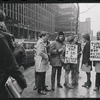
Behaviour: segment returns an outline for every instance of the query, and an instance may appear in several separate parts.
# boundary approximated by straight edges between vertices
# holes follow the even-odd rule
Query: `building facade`
[[[76,28],[77,16],[77,10],[78,12],[77,6],[73,3],[70,3],[66,4],[58,4],[58,8],[56,5],[56,9],[55,22],[55,32],[63,31],[65,34],[66,32],[65,36],[71,35],[72,34],[76,32]]]
[[[86,20],[82,22],[79,22],[79,29],[80,39],[82,39],[82,35],[86,34],[86,33],[90,34],[91,38],[92,41],[93,39],[93,31],[91,29],[91,19],[90,18],[86,18]]]
[[[6,18],[5,22],[9,31],[12,33],[10,34],[14,34],[15,38],[22,39],[22,38],[27,39],[32,39],[37,40],[39,35],[41,31],[45,31],[50,33],[51,34],[55,32],[55,12],[53,8],[53,5],[52,4],[42,3],[1,3],[0,5],[0,9],[1,9],[5,12],[6,16]]]

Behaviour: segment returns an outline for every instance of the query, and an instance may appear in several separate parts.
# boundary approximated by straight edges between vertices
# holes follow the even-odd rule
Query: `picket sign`
[[[93,61],[100,61],[100,41],[91,41],[90,48],[90,60]]]
[[[63,63],[70,63],[77,64],[77,52],[78,46],[76,45],[70,44],[66,44],[65,58],[65,62]]]

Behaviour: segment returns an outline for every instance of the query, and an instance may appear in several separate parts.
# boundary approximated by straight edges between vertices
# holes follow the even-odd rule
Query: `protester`
[[[63,45],[63,50],[64,50],[61,57],[62,62],[63,66],[63,67],[65,70],[65,81],[64,85],[66,88],[73,89],[74,88],[73,84],[75,80],[75,78],[76,77],[72,76],[72,84],[69,83],[69,74],[71,70],[72,72],[73,73],[74,73],[76,66],[76,64],[68,63],[63,62],[65,61],[65,56],[66,48],[66,44],[71,44],[69,45],[73,44],[74,39],[74,35],[73,37],[72,35],[68,37],[66,42],[64,46]],[[73,75],[73,74],[72,74],[72,75]]]
[[[12,53],[11,49],[9,45],[9,39],[7,39],[7,38],[3,33],[9,34],[5,26],[4,20],[5,18],[5,14],[1,9],[0,12],[0,58],[1,56],[0,61],[0,98],[9,98],[8,93],[5,87],[5,83],[7,80],[9,76],[10,76],[16,79],[19,84],[21,87],[23,89],[27,87],[26,81],[18,66],[18,64],[16,62],[14,55]]]
[[[41,32],[41,33],[38,40],[36,44],[36,48],[37,48],[39,44],[42,40],[42,37],[44,37],[42,33],[44,32]],[[35,69],[35,84],[33,88],[33,90],[36,90],[37,88],[37,73]],[[46,44],[47,52],[47,53],[49,57],[49,52],[50,44],[48,40],[47,40]],[[45,85],[45,90],[47,91],[51,91],[50,90],[46,88],[47,87],[49,86]]]
[[[78,35],[74,35],[74,39],[73,43],[75,46],[76,44],[78,48],[77,49],[77,55],[78,53],[77,58],[77,63],[75,67],[73,68],[72,75],[72,81],[73,79],[72,84],[74,86],[78,85],[79,71],[79,66],[81,53],[81,45],[82,44],[78,43]]]
[[[25,50],[23,46],[14,41],[14,48],[15,46],[14,51],[13,53],[17,62],[19,66],[23,73],[25,67],[26,61],[26,54]]]
[[[95,67],[96,74],[95,85],[94,91],[99,91],[100,85],[100,61],[93,61],[93,64]],[[99,36],[98,34],[100,34],[100,32],[100,31],[98,32],[97,33],[97,41],[100,40],[100,35]]]
[[[57,72],[57,87],[62,88],[61,83],[60,85],[60,80],[62,68],[62,63],[61,62],[60,55],[63,50],[62,51],[62,46],[65,44],[63,43],[65,39],[64,34],[63,32],[59,32],[57,39],[54,41],[52,43],[50,47],[50,64],[52,67],[51,81],[51,86],[52,84],[51,88],[54,92],[55,88],[55,80],[56,70]]]
[[[88,87],[88,88],[91,87],[91,79],[90,78],[91,78],[91,73],[90,72],[91,72],[92,68],[91,65],[92,64],[90,60],[90,35],[89,34],[85,34],[83,35],[83,40],[85,42],[85,45],[83,49],[83,58],[82,58],[82,69],[84,69],[85,66],[86,68],[90,68],[90,71],[88,73],[87,70],[84,70],[86,72],[86,75],[87,75],[87,82],[84,83],[84,85],[82,85],[83,87]],[[83,65],[84,65],[84,66]],[[91,67],[91,68],[90,67]]]
[[[46,89],[45,84],[45,76],[47,69],[48,71],[49,66],[48,55],[47,54],[46,43],[48,39],[48,34],[44,33],[42,33],[42,37],[41,40],[39,40],[36,51],[36,57],[35,66],[37,74],[37,83],[38,93],[45,95],[46,95],[46,92],[45,87]]]

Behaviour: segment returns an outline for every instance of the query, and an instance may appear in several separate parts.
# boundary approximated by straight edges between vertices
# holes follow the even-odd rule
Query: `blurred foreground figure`
[[[9,35],[6,35],[10,33],[7,32],[7,29],[4,23],[5,15],[5,14],[1,9],[0,12],[0,98],[9,98],[8,93],[5,88],[5,83],[7,80],[9,76],[10,76],[16,79],[19,84],[21,87],[23,89],[27,87],[26,81],[18,66],[18,64],[16,62],[14,55],[12,54],[12,50],[10,45],[9,44],[13,42],[9,42]]]

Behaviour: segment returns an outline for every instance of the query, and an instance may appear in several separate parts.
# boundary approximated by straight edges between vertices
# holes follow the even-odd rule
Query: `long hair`
[[[59,38],[59,36],[56,37],[56,41],[61,42],[59,43],[63,43],[65,40],[65,38],[63,34],[63,38],[62,42]]]

